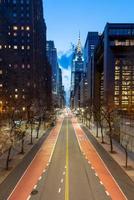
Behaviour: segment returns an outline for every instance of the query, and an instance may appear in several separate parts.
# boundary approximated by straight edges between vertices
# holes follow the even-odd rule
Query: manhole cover
[[[39,192],[38,191],[34,189],[31,193],[31,195],[35,195]]]

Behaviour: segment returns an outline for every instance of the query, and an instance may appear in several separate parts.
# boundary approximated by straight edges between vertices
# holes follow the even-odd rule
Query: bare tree
[[[113,121],[115,108],[111,105],[109,105],[107,104],[106,106],[101,109],[102,110],[101,114],[106,121],[108,125],[108,130],[109,128],[108,134],[110,142],[110,152],[113,153],[114,152],[113,147]]]
[[[128,168],[128,152],[132,150],[132,146],[131,146],[134,142],[134,136],[130,135],[131,134],[121,133],[120,139],[120,143],[125,152],[125,167]]]

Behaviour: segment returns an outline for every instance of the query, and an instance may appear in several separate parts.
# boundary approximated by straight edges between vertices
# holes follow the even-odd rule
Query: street
[[[98,199],[102,200],[107,199],[111,199],[107,195],[104,188],[100,183],[99,179],[96,176],[94,171],[89,164],[81,152],[79,147],[71,121],[67,118],[65,118],[63,123],[57,143],[55,149],[51,163],[48,170],[39,182],[36,189],[39,192],[35,195],[32,195],[31,199],[36,200],[40,199],[41,200],[58,200],[62,199],[69,200],[81,200]]]
[[[30,163],[27,167],[22,173],[17,183],[14,183],[10,192],[3,194],[2,200],[23,200],[30,200],[28,199],[37,200],[87,200],[106,200],[110,199],[117,200],[133,199],[133,183],[122,170],[115,162],[111,160],[110,156],[104,152],[102,150],[99,146],[97,148],[97,143],[92,141],[92,140],[88,135],[87,131],[82,129],[79,123],[75,117],[70,113],[65,111],[63,115],[59,116],[55,127],[53,128],[48,136],[40,146],[40,148],[32,159]],[[17,167],[13,172],[13,173],[9,180],[14,180],[18,172]],[[8,177],[7,179],[1,188],[8,185]],[[108,167],[107,161],[111,163]],[[118,172],[116,175],[116,171]]]

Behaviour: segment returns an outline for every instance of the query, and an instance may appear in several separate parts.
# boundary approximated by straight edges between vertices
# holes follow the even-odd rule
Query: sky
[[[55,45],[58,51],[65,51],[71,48],[71,43],[77,43],[79,31],[80,31],[81,35],[82,44],[84,45],[88,31],[95,31],[102,32],[106,23],[109,22],[134,22],[134,0],[44,0],[44,14],[47,26],[47,33],[48,39],[51,39],[55,41]]]
[[[70,77],[71,66],[70,68],[71,62],[71,44],[77,44],[78,40],[79,33],[80,31],[82,45],[84,45],[88,31],[97,31],[100,33],[102,33],[107,22],[115,23],[119,22],[130,23],[134,23],[134,0],[44,0],[44,15],[47,26],[47,40],[54,40],[56,48],[57,48],[59,65],[62,69],[63,79],[63,83],[67,92],[70,88]]]

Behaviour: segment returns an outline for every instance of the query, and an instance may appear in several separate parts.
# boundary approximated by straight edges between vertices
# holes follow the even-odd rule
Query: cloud
[[[70,93],[71,79],[71,65],[72,55],[72,51],[71,49],[67,51],[62,52],[64,51],[62,51],[58,52],[58,61],[59,65],[62,70],[62,79],[66,94],[66,101],[69,106]]]
[[[72,54],[72,50],[69,50],[65,52],[60,51],[62,52],[58,52],[58,59],[59,65],[62,67],[60,68],[68,69],[68,68],[71,64]]]

